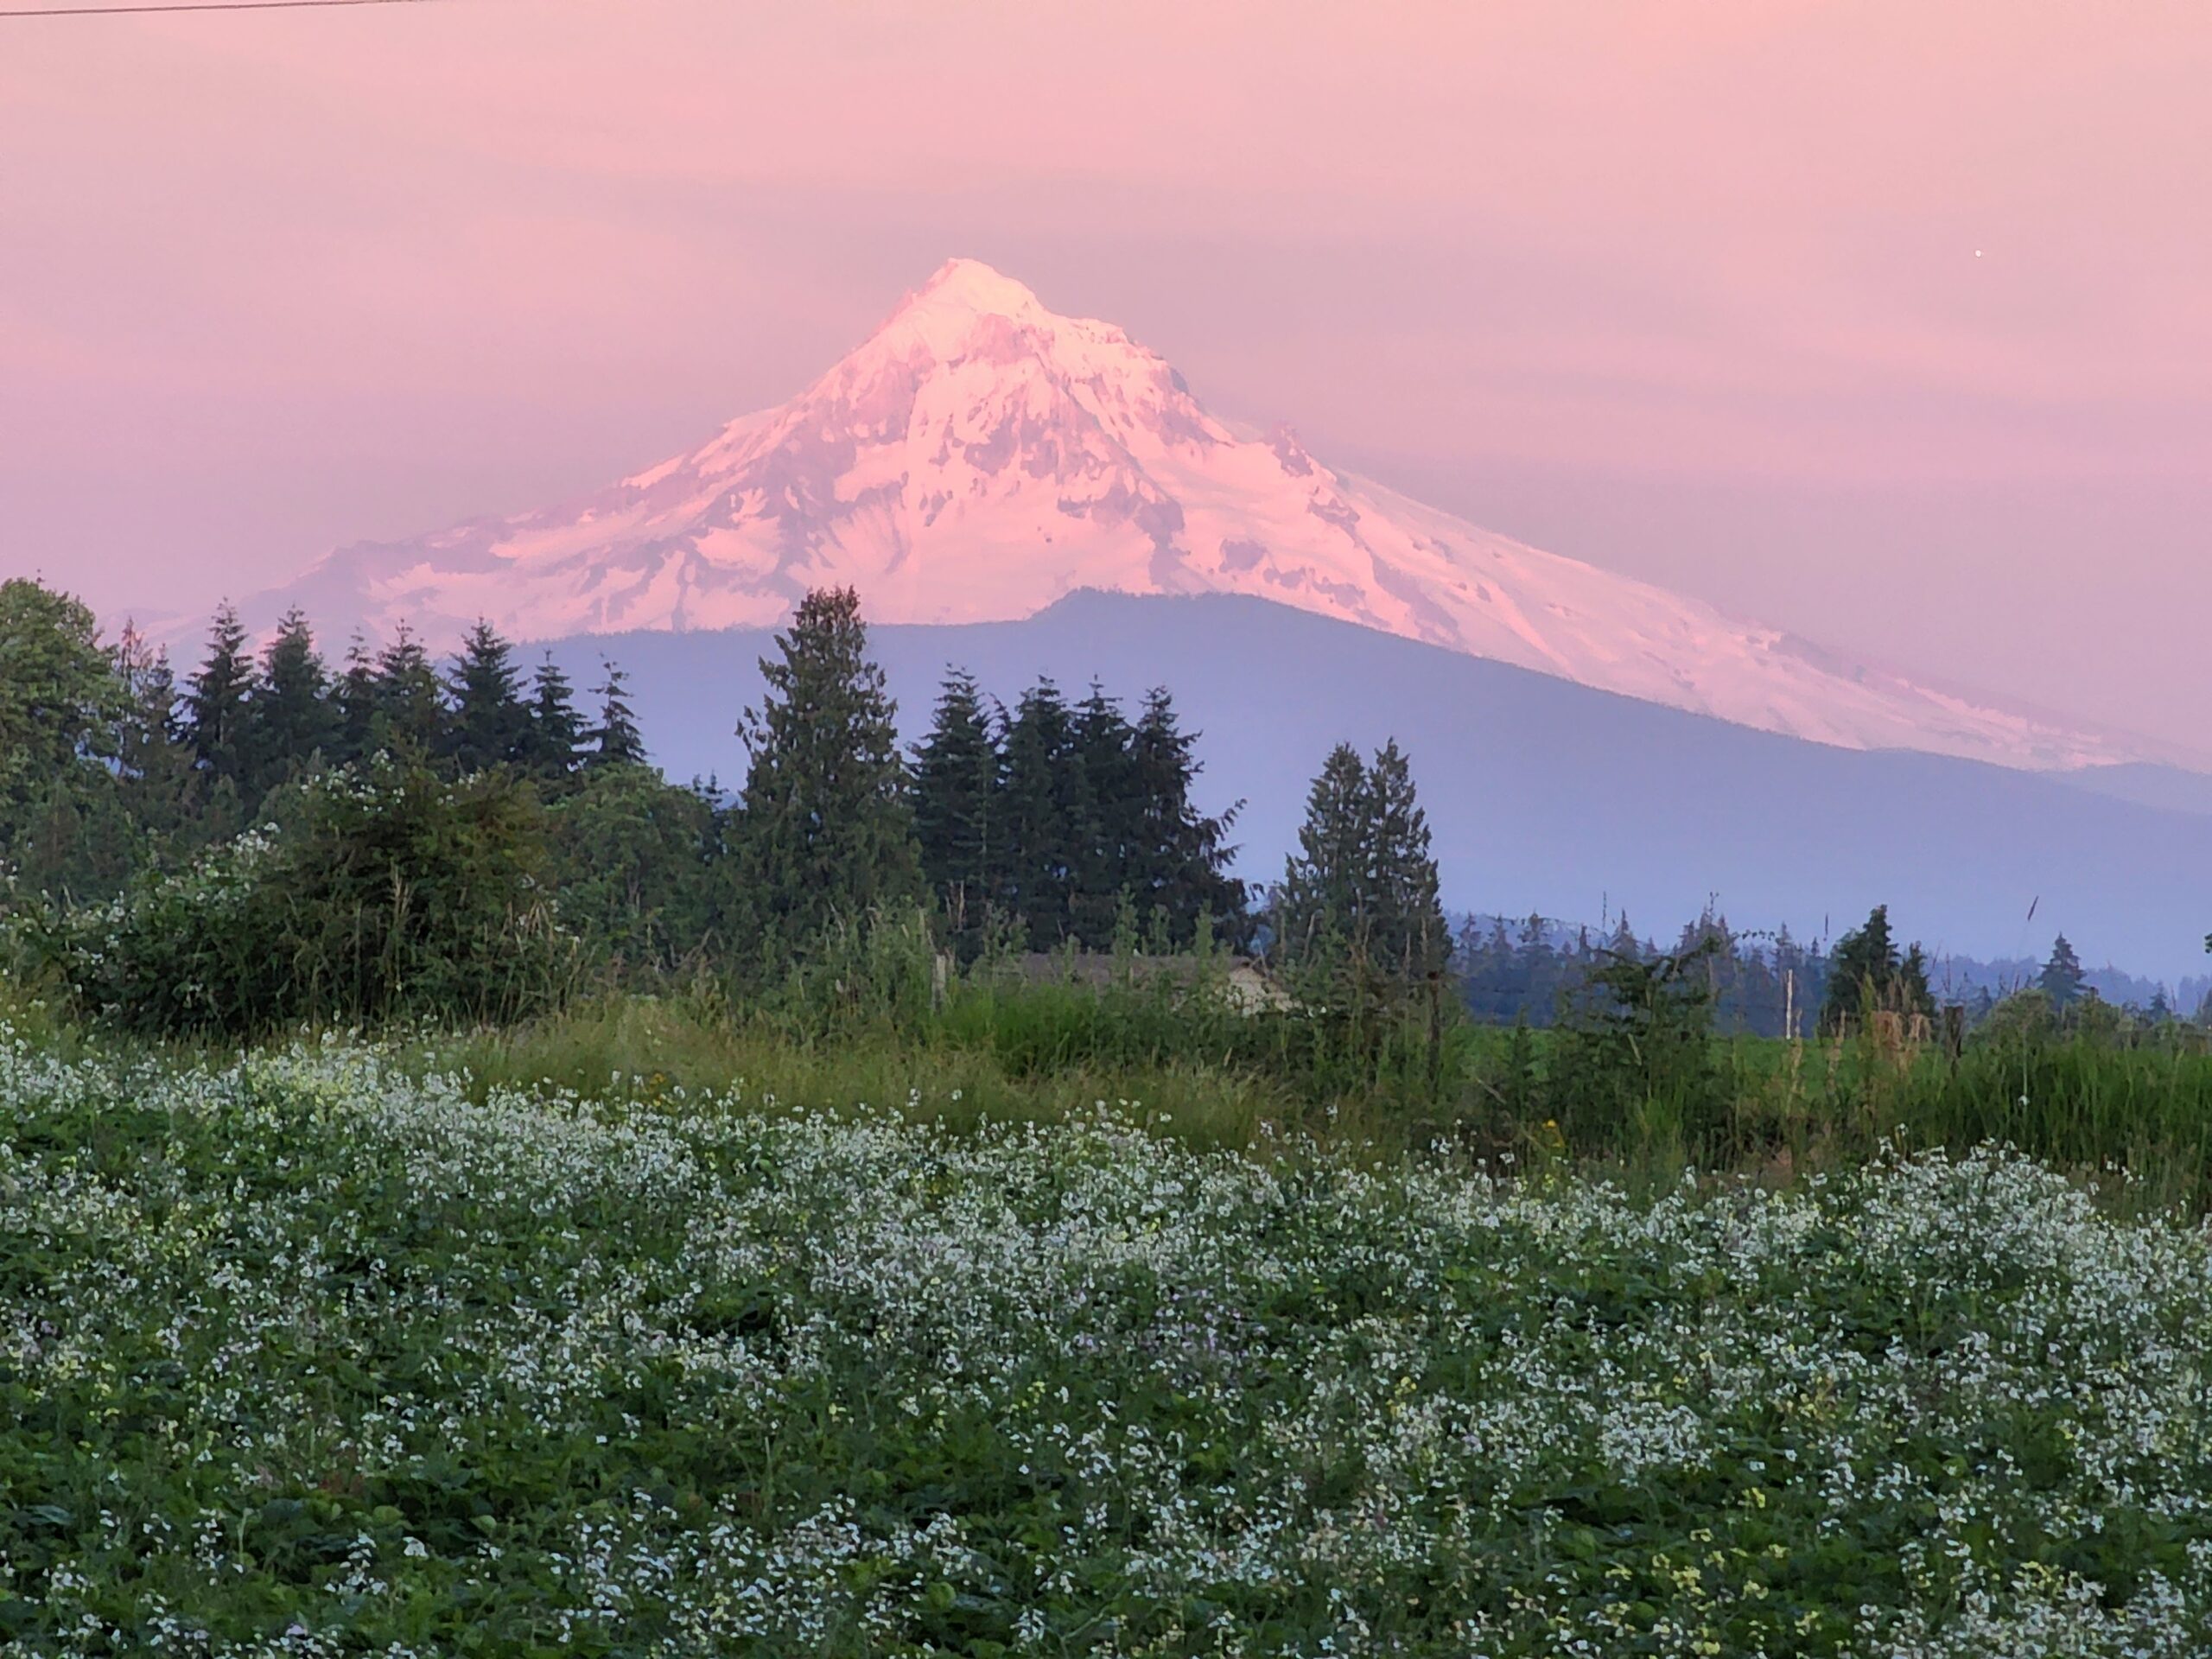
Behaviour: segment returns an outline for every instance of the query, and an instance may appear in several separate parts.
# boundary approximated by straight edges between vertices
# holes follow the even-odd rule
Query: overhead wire
[[[194,12],[229,12],[385,5],[437,3],[437,0],[137,0],[133,3],[113,5],[84,4],[13,8],[0,5],[0,20],[27,18],[49,18],[146,15]]]

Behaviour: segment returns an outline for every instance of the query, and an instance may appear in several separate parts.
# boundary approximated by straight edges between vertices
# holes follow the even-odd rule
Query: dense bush
[[[694,957],[713,939],[722,894],[716,861],[721,827],[712,800],[699,790],[677,787],[646,766],[608,764],[587,768],[548,810],[547,843],[558,878],[561,917],[610,974],[647,979]]]
[[[516,1017],[557,1001],[574,974],[575,950],[556,923],[544,878],[542,811],[529,787],[496,772],[449,783],[424,767],[384,760],[303,783],[273,823],[208,852],[181,873],[149,876],[110,905],[44,912],[30,925],[32,959],[60,980],[83,1011],[120,1027],[155,1035],[248,1034],[302,1020],[376,1020],[408,1014],[455,1019]]]
[[[1547,1081],[1551,1115],[1571,1146],[1616,1143],[1630,1124],[1697,1145],[1709,1141],[1726,1116],[1726,1101],[1716,1077],[1713,1035],[1713,999],[1707,968],[1718,948],[1709,938],[1684,951],[1649,958],[1608,953],[1584,980],[1564,995]]]

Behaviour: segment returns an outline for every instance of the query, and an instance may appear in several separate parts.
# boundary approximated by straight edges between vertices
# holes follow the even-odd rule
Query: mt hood
[[[775,622],[811,587],[854,585],[872,620],[927,624],[1025,619],[1080,588],[1147,594],[1240,593],[1621,694],[1800,738],[1853,748],[1911,748],[2039,768],[2143,758],[2142,745],[1863,664],[1653,586],[1525,545],[1325,466],[1286,427],[1249,433],[1209,415],[1171,365],[1109,323],[1054,315],[1021,284],[974,260],[956,259],[906,299],[874,335],[789,404],[733,422],[701,446],[568,506],[467,524],[413,541],[343,548],[251,608],[257,618],[297,603],[321,626],[386,632],[403,620],[436,645],[483,617],[518,639],[642,629],[691,630]]]

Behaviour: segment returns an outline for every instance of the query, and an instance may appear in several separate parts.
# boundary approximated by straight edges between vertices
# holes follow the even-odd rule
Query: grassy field
[[[462,1071],[476,1093],[550,1085],[589,1096],[745,1084],[753,1096],[827,1111],[888,1106],[947,1125],[1054,1122],[1118,1103],[1140,1102],[1162,1133],[1194,1147],[1263,1148],[1285,1135],[1305,1135],[1344,1154],[1427,1154],[1438,1143],[1497,1167],[1593,1166],[1637,1192],[1671,1187],[1686,1167],[1786,1185],[1803,1173],[1847,1171],[1889,1151],[2008,1146],[2093,1186],[2114,1213],[2212,1212],[2212,1053],[2182,1043],[2129,1047],[2061,1039],[1975,1042],[1955,1062],[1933,1047],[1898,1050],[1867,1042],[1716,1039],[1696,1084],[1591,1102],[1553,1085],[1553,1034],[1528,1033],[1525,1076],[1515,1077],[1514,1033],[1467,1024],[1446,1027],[1433,1071],[1421,1038],[1362,1068],[1302,1041],[1300,1031],[1151,997],[1043,986],[1013,995],[968,996],[941,1014],[830,1025],[744,1016],[682,998],[610,997],[517,1027],[429,1035],[397,1051],[410,1070]]]
[[[625,1002],[519,1031],[367,1047],[336,1039],[224,1059],[109,1048],[26,1015],[0,1066],[0,1643],[24,1655],[1560,1654],[2196,1655],[2212,1648],[2212,1242],[2194,1221],[2113,1212],[2075,1183],[2005,1152],[1878,1155],[1855,1172],[1619,1187],[1531,1146],[1512,1166],[1448,1146],[1410,1156],[1260,1071],[1058,1054],[1050,1067],[988,1042],[809,1043]],[[2108,1133],[2117,1093],[2044,1124],[2051,1133]],[[1785,1078],[1789,1053],[1746,1051],[1744,1077]]]

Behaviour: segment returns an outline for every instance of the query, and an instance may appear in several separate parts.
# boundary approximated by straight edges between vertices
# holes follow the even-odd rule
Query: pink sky
[[[359,10],[0,22],[0,572],[41,570],[110,608],[198,608],[293,572],[331,545],[571,497],[693,442],[725,418],[789,397],[950,253],[990,259],[1059,309],[1109,316],[1172,359],[1219,412],[1298,425],[1313,448],[1497,528],[1892,660],[2146,730],[2198,739],[2212,685],[2212,15],[2200,4],[1834,3],[1236,5],[752,7],[718,0],[454,0]]]

